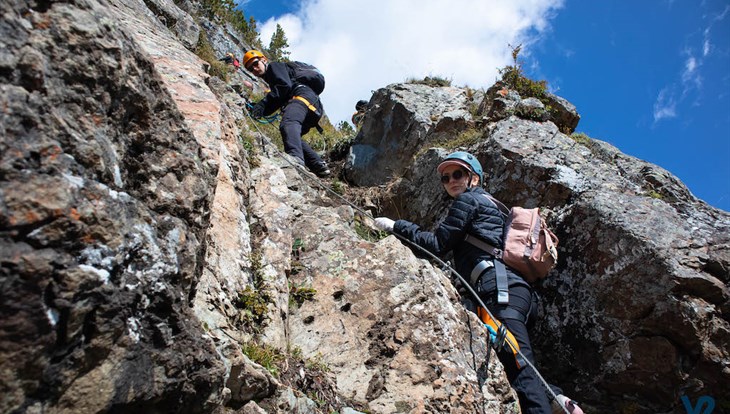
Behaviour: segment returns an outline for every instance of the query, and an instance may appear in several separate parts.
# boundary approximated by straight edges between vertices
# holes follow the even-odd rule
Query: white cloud
[[[685,89],[685,93],[690,92],[691,88],[695,88],[700,89],[702,85],[702,78],[699,72],[699,68],[701,65],[703,63],[690,54],[690,56],[686,59],[683,71],[682,70],[681,78]]]
[[[722,12],[713,17],[713,21],[718,22],[724,20],[726,16],[730,13],[730,5],[726,5]]]
[[[292,14],[286,14],[274,19],[269,19],[259,28],[260,38],[264,46],[268,46],[272,36],[275,32],[277,24],[281,25],[281,26],[284,31],[290,45],[291,45],[291,38],[301,38],[303,28],[301,19]]]
[[[730,6],[725,6],[722,12],[718,14],[711,17],[709,25],[704,29],[703,34],[703,43],[702,50],[703,50],[702,57],[707,57],[713,49],[711,41],[711,31],[714,26],[719,23],[723,21],[730,11]]]
[[[497,69],[512,62],[509,45],[523,44],[523,54],[527,54],[530,45],[542,31],[549,30],[549,20],[565,0],[452,0],[448,2],[425,0],[304,0],[296,15],[289,14],[261,24],[261,40],[267,44],[278,22],[284,28],[290,47],[291,59],[309,62],[320,68],[325,75],[327,84],[322,97],[326,111],[334,123],[349,119],[357,100],[370,98],[372,91],[392,83],[402,82],[409,78],[422,78],[426,76],[437,76],[451,79],[454,85],[486,88],[492,85],[497,76]]]
[[[673,93],[667,88],[661,90],[654,105],[653,115],[655,124],[664,119],[674,118],[677,116],[676,109],[677,103]]]
[[[691,56],[686,60],[685,67],[685,71],[683,75],[683,77],[690,77],[694,73],[697,68],[697,60],[692,56]]]
[[[664,119],[677,118],[677,107],[684,108],[688,105],[700,106],[702,94],[704,90],[703,86],[704,80],[702,72],[707,72],[704,68],[706,62],[710,60],[715,49],[712,40],[712,33],[713,27],[723,21],[730,13],[730,6],[725,6],[720,13],[710,13],[705,16],[709,21],[702,33],[702,39],[700,47],[685,47],[682,53],[685,57],[683,66],[680,71],[680,81],[674,82],[667,86],[659,93],[653,109],[654,124]],[[707,5],[703,1],[702,8]]]

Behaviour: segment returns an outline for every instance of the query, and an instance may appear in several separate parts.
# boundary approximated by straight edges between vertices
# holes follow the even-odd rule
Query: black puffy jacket
[[[310,87],[294,82],[291,77],[288,67],[284,62],[269,62],[266,70],[261,78],[269,85],[270,91],[262,100],[264,104],[264,115],[269,115],[284,106],[296,95],[304,97],[322,113],[321,103],[318,96]]]
[[[459,195],[451,205],[447,216],[438,226],[435,232],[422,231],[419,226],[406,220],[397,220],[394,225],[394,233],[402,236],[437,255],[442,255],[453,250],[456,271],[468,281],[472,270],[481,260],[491,260],[493,256],[463,240],[467,234],[474,236],[493,246],[502,248],[503,244],[504,217],[495,205],[486,198],[486,192],[481,188],[471,188]],[[525,284],[524,280],[508,268],[509,284]],[[489,290],[494,289],[494,283],[487,283]],[[487,273],[493,275],[493,271]]]

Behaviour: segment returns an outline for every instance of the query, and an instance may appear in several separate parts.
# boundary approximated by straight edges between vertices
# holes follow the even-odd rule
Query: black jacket
[[[270,91],[262,100],[264,104],[264,115],[269,115],[284,106],[295,96],[302,96],[321,111],[321,106],[318,96],[306,85],[296,83],[292,80],[287,64],[282,62],[269,62],[267,68],[262,77],[263,80],[269,85]]]
[[[468,281],[472,270],[481,260],[492,260],[491,255],[463,240],[467,234],[474,236],[493,246],[501,248],[503,244],[504,217],[497,207],[486,198],[486,192],[481,188],[470,188],[458,196],[451,205],[447,216],[438,226],[435,232],[422,231],[419,226],[406,220],[397,220],[394,225],[394,233],[402,236],[437,255],[441,255],[453,250],[456,271]],[[524,284],[524,280],[508,268],[509,285],[517,283]],[[493,280],[482,285],[490,290],[494,288]],[[493,270],[486,274],[493,275]]]

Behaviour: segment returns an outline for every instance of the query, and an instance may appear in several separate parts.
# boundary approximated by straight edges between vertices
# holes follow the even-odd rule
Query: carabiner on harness
[[[490,337],[491,346],[498,352],[506,350],[513,354],[518,368],[525,367],[527,363],[521,353],[519,344],[514,336],[503,323],[496,319],[494,319],[486,309],[479,306],[477,309],[477,314],[480,319],[488,330]]]

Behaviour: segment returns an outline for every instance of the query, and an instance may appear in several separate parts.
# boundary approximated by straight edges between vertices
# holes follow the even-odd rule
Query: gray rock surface
[[[0,412],[30,413],[185,412],[198,413],[517,412],[515,398],[494,355],[485,371],[485,333],[474,316],[465,312],[447,276],[391,236],[378,242],[364,240],[361,214],[318,186],[321,181],[296,168],[245,120],[238,91],[206,73],[204,63],[188,48],[192,32],[171,24],[170,16],[185,23],[197,4],[183,1],[181,15],[170,2],[76,0],[41,4],[12,0],[0,4],[0,280],[4,288],[0,306]],[[722,408],[730,379],[729,341],[730,215],[700,201],[669,171],[621,153],[609,144],[595,140],[576,141],[563,134],[578,122],[574,106],[561,101],[568,117],[534,118],[536,104],[500,87],[477,95],[460,88],[407,84],[377,90],[345,172],[350,182],[382,188],[381,213],[433,226],[445,213],[448,204],[433,169],[451,149],[441,148],[467,130],[476,130],[474,143],[464,148],[477,154],[488,175],[487,189],[509,205],[540,206],[561,240],[559,265],[539,287],[544,314],[535,336],[540,372],[594,412],[685,412],[679,397],[713,396]],[[208,22],[202,29],[220,53],[243,44],[231,31]],[[477,121],[467,108],[482,100]],[[272,365],[256,352],[275,357]]]
[[[136,8],[140,12],[156,18],[161,24],[171,29],[175,34],[178,40],[189,50],[193,50],[197,45],[200,33],[200,28],[193,18],[189,14],[182,10],[171,0],[147,0],[142,4],[137,3],[140,7]],[[151,22],[152,18],[147,20]]]
[[[551,275],[539,286],[545,318],[539,324],[535,336],[540,364],[550,381],[563,386],[570,395],[603,412],[637,409],[641,412],[683,412],[680,396],[725,395],[730,372],[728,308],[730,269],[730,215],[698,200],[677,178],[662,168],[621,153],[609,144],[594,139],[579,143],[561,133],[553,123],[537,122],[513,116],[487,124],[482,141],[467,149],[476,154],[485,168],[488,190],[508,205],[539,206],[560,239],[560,262]],[[434,169],[447,151],[433,148],[415,160],[408,173],[392,186],[382,203],[385,215],[404,218],[431,226],[444,216],[450,200],[438,195],[440,188]]]
[[[307,173],[294,169],[272,144],[244,148],[240,137],[254,133],[244,124],[239,95],[206,73],[204,62],[190,52],[175,30],[169,30],[139,1],[104,3],[81,0],[31,8],[21,0],[2,5],[0,69],[0,99],[3,107],[0,170],[0,277],[6,289],[0,304],[3,313],[0,334],[1,411],[63,413],[133,412],[292,413],[406,411],[509,412],[516,404],[498,363],[490,364],[488,372],[476,373],[485,357],[485,333],[460,306],[455,292],[443,274],[392,239],[373,244],[358,237],[353,211],[326,196]],[[275,369],[253,359],[252,348],[287,356]],[[245,306],[244,294],[251,291],[268,299],[260,316]],[[292,287],[313,286],[314,299],[293,306]],[[294,258],[292,247],[297,240],[304,242],[303,254]],[[464,323],[470,317],[473,333]]]
[[[404,173],[413,160],[413,156],[424,146],[445,136],[445,132],[458,127],[463,128],[471,119],[468,109],[469,99],[465,89],[450,87],[433,87],[421,84],[400,84],[376,91],[370,101],[370,105],[355,143],[351,148],[345,170],[345,177],[353,184],[367,186],[381,183]]]
[[[580,117],[575,106],[565,99],[561,97],[548,92],[546,94],[548,105],[550,108],[550,120],[557,125],[561,132],[566,134],[570,134],[574,132],[579,122]]]
[[[23,2],[4,2],[0,29],[4,52],[0,96],[3,106],[0,169],[0,275],[3,283],[1,344],[2,412],[105,412],[121,407],[199,411],[210,410],[221,404],[224,366],[187,302],[201,271],[200,254],[209,220],[207,216],[216,174],[203,160],[202,150],[147,55],[119,27],[111,10],[95,2],[58,3],[30,6]]]

